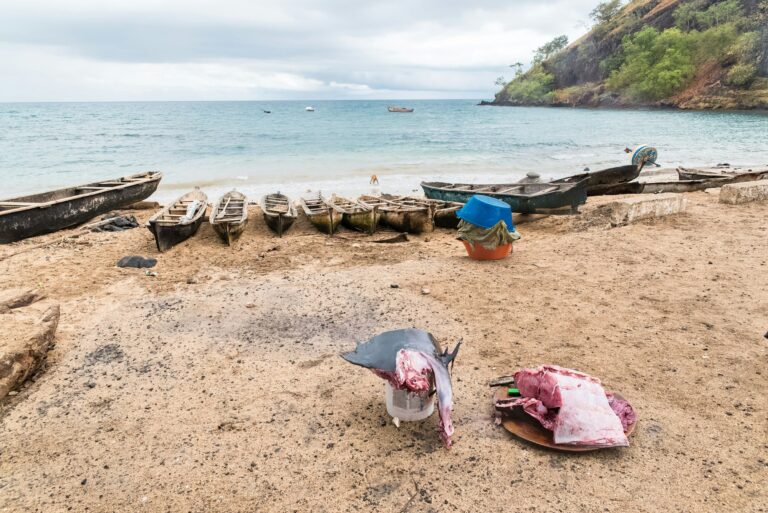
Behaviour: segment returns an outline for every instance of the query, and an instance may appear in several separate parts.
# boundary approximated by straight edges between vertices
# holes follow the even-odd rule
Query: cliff
[[[690,109],[768,109],[768,0],[635,0],[620,8],[618,1],[614,2],[615,11],[601,18],[587,34],[563,49],[542,57],[541,49],[531,68],[508,83],[497,93],[492,105],[608,106],[651,106]]]

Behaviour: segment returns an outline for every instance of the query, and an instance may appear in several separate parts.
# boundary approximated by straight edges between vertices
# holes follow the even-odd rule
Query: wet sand
[[[149,232],[142,228],[119,233],[91,233],[73,241],[36,249],[0,262],[0,288],[39,287],[62,307],[58,335],[46,369],[0,408],[0,511],[132,511],[464,512],[506,510],[548,512],[755,512],[768,510],[768,365],[768,221],[768,204],[721,206],[713,194],[693,193],[688,214],[610,230],[584,219],[550,217],[518,225],[523,237],[509,259],[495,263],[470,261],[450,231],[442,230],[401,244],[381,245],[351,231],[329,240],[302,220],[281,240],[270,234],[261,218],[255,215],[239,246],[226,248],[205,223],[196,237],[159,256]],[[630,448],[575,455],[539,449],[515,438],[494,424],[489,379],[540,363],[552,363],[592,373],[632,402],[641,417]],[[428,329],[445,345],[465,340],[454,369],[454,448],[445,451],[436,432],[437,417],[395,428],[385,412],[383,382],[371,373],[343,362],[337,354],[381,331],[412,326]],[[157,257],[156,276],[114,266],[118,258],[133,254]],[[20,247],[3,246],[0,257]],[[57,233],[21,245],[60,237]],[[152,212],[136,211],[144,221]]]

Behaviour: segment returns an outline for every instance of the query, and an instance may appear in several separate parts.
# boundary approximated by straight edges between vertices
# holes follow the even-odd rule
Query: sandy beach
[[[269,512],[464,512],[508,510],[546,512],[760,512],[768,510],[768,339],[768,204],[719,205],[716,194],[689,193],[686,214],[610,229],[588,214],[603,200],[591,198],[580,217],[549,217],[518,224],[522,236],[509,259],[497,262],[472,262],[451,231],[442,230],[399,244],[374,244],[365,236],[347,231],[327,239],[302,218],[282,240],[272,235],[253,206],[250,225],[238,246],[228,249],[205,223],[194,238],[161,255],[145,227],[118,233],[95,233],[0,260],[0,289],[37,287],[62,308],[59,329],[45,369],[0,405],[0,512],[116,511]],[[589,372],[631,401],[640,417],[630,448],[569,455],[528,445],[496,425],[488,380],[544,362]],[[444,346],[465,341],[453,371],[455,436],[452,450],[442,448],[435,418],[394,427],[385,410],[383,380],[342,360],[338,355],[381,331],[414,326],[430,331]],[[126,254],[157,257],[156,277],[114,266]],[[0,249],[0,258],[23,247],[63,236],[61,232]],[[143,223],[152,211],[132,211]]]

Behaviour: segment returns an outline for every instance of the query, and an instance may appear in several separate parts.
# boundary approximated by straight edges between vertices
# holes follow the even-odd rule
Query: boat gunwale
[[[421,187],[446,192],[458,192],[494,196],[508,196],[524,198],[530,198],[539,196],[544,194],[549,195],[567,193],[583,184],[586,186],[587,177],[575,182],[524,182],[512,184],[464,184],[460,183],[454,184],[442,182],[421,182]],[[510,187],[523,187],[533,185],[541,186],[543,190],[530,193],[501,192],[487,191],[480,191],[466,188],[466,186],[485,187],[491,187],[496,186],[500,187],[506,185]],[[555,190],[547,190],[546,187],[555,187]],[[445,187],[445,186],[455,185],[457,187]]]
[[[280,193],[269,193],[261,197],[259,201],[259,206],[265,216],[278,217],[282,216],[283,217],[298,218],[298,213],[295,204],[288,196]],[[269,209],[267,205],[267,202],[270,197],[280,197],[284,199],[287,206],[287,211],[283,212],[276,212]]]
[[[182,195],[155,214],[146,222],[151,225],[151,224],[166,226],[187,226],[196,222],[201,217],[204,215],[208,207],[208,199],[206,194],[199,190],[194,190]],[[169,221],[161,219],[163,215],[170,214],[170,211],[174,206],[182,201],[185,196],[197,194],[203,197],[201,198],[195,198],[201,200],[202,204],[195,215],[191,218],[189,223],[182,224],[178,223],[180,218],[174,221]]]
[[[248,217],[247,199],[246,195],[236,190],[233,190],[221,196],[216,203],[211,205],[211,212],[209,216],[209,222],[212,226],[223,225],[238,225],[246,222]],[[216,217],[219,211],[221,204],[226,197],[232,195],[233,193],[237,194],[243,202],[241,209],[242,211],[239,219],[226,219],[217,220]]]
[[[33,202],[22,202],[31,204],[5,210],[0,210],[0,217],[8,214],[21,212],[34,209],[43,208],[49,208],[55,205],[70,201],[83,199],[92,196],[120,190],[133,186],[146,184],[155,181],[160,181],[163,175],[160,171],[148,171],[150,172],[140,173],[119,178],[114,180],[129,179],[135,177],[145,177],[137,180],[117,185],[104,187],[103,189],[93,191],[44,202],[37,203]],[[74,189],[74,190],[96,186],[100,183],[109,182],[110,178],[99,182],[93,182],[86,184],[57,189],[50,191],[42,192],[5,200],[0,200],[0,204],[5,202],[12,203],[16,203],[14,200],[26,197],[47,194],[52,194],[62,190]]]

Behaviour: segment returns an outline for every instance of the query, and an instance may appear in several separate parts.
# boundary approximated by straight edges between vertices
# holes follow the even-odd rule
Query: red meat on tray
[[[604,390],[599,379],[584,373],[552,365],[543,365],[537,368],[521,370],[515,374],[515,382],[521,396],[497,401],[496,407],[501,410],[522,407],[524,411],[539,421],[543,427],[553,432],[554,443],[559,444],[601,447],[629,446],[625,431],[635,421],[635,413],[626,401],[620,400]]]

